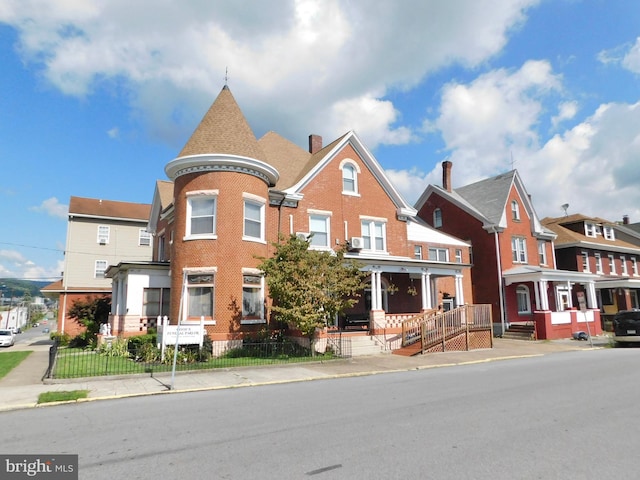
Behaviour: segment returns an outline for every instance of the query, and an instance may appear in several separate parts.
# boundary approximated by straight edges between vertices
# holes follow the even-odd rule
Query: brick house
[[[63,277],[60,281],[48,285],[42,289],[43,295],[59,300],[58,319],[58,332],[75,336],[85,329],[76,322],[68,319],[68,312],[75,301],[112,295],[111,280],[103,275],[109,266],[125,261],[150,261],[152,257],[151,235],[146,231],[151,205],[71,196],[69,204],[68,221]]]
[[[153,265],[158,282],[144,292],[132,294],[129,278],[133,269],[144,274],[147,263],[114,265],[107,274],[113,278],[114,311],[111,319],[114,333],[128,334],[159,311],[166,311],[171,322],[196,323],[202,321],[216,348],[224,348],[247,333],[254,332],[269,325],[269,297],[257,257],[268,257],[273,251],[272,245],[280,236],[297,235],[310,239],[310,248],[330,251],[345,243],[350,247],[346,257],[357,259],[369,275],[367,288],[357,305],[342,318],[337,318],[331,327],[340,331],[356,320],[366,325],[368,334],[398,334],[402,320],[438,307],[450,308],[472,302],[470,275],[470,244],[426,225],[396,190],[373,155],[354,132],[349,132],[325,146],[318,135],[310,135],[308,151],[271,131],[257,140],[228,87],[224,87],[178,156],[164,167],[169,181],[157,181],[148,225],[154,239]]]
[[[419,217],[435,228],[471,243],[473,248],[471,273],[474,301],[492,305],[495,334],[502,335],[510,325],[528,324],[535,327],[537,338],[556,338],[569,337],[576,331],[587,331],[587,320],[590,332],[595,335],[600,332],[599,312],[596,301],[595,284],[596,276],[588,273],[557,269],[554,253],[555,233],[542,225],[517,170],[486,179],[457,189],[452,189],[451,178],[452,163],[446,160],[443,165],[443,187],[429,185],[415,205]],[[586,298],[586,312],[577,312],[578,298]]]
[[[617,311],[640,307],[640,275],[638,263],[640,259],[640,235],[634,234],[634,230],[619,224],[595,217],[589,217],[579,213],[562,217],[542,219],[542,223],[556,233],[555,250],[558,267],[581,272],[587,272],[597,275],[595,286],[598,304],[604,322],[610,322]],[[634,237],[638,243],[634,244]]]

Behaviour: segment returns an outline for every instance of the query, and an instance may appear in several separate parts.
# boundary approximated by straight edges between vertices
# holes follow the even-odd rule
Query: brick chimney
[[[443,174],[442,186],[446,191],[451,192],[452,191],[451,182],[451,176],[452,162],[447,160],[442,162]]]
[[[312,155],[313,154],[317,152],[323,148],[322,141],[322,137],[318,135],[312,134],[310,135],[309,136],[309,151]]]
[[[623,220],[622,218],[623,222],[623,225],[628,225],[629,223],[629,216],[627,215],[623,215]]]

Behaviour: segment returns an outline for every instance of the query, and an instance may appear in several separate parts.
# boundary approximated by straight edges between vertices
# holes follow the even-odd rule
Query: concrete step
[[[369,335],[355,335],[350,337],[351,345],[351,355],[353,356],[376,355],[386,353],[382,345],[373,337]]]

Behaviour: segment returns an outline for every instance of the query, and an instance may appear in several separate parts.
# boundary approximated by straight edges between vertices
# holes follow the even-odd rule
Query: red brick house
[[[429,185],[415,205],[419,217],[435,228],[473,244],[472,265],[472,279],[474,302],[492,304],[495,334],[502,335],[511,324],[528,324],[535,326],[538,338],[555,338],[570,337],[573,332],[590,330],[592,335],[601,332],[595,290],[595,274],[557,269],[554,254],[555,233],[542,225],[517,170],[454,189],[451,182],[452,163],[446,160],[443,164],[443,187]],[[577,311],[580,299],[585,298],[586,312]]]
[[[555,252],[558,266],[565,269],[591,273],[597,275],[595,286],[598,304],[604,321],[610,321],[617,311],[640,307],[639,299],[640,295],[640,244],[631,243],[634,239],[633,230],[609,221],[595,217],[589,217],[580,213],[556,218],[544,218],[541,223],[556,233]]]
[[[325,146],[318,135],[309,136],[309,150],[303,149],[272,131],[257,140],[229,89],[225,86],[177,157],[165,166],[169,181],[157,182],[149,222],[154,241],[154,268],[165,262],[168,275],[153,287],[137,286],[149,290],[138,295],[130,291],[129,272],[136,270],[144,274],[145,264],[123,264],[111,268],[108,274],[113,278],[114,305],[121,305],[112,315],[113,333],[124,333],[163,308],[157,303],[170,296],[170,302],[164,304],[171,322],[197,323],[204,319],[205,328],[218,348],[225,348],[244,335],[261,329],[269,323],[269,297],[257,257],[268,257],[273,251],[272,243],[282,235],[296,234],[310,239],[310,249],[331,250],[348,243],[348,257],[357,259],[369,275],[368,287],[358,304],[344,318],[336,319],[333,328],[342,329],[353,319],[364,322],[371,335],[390,334],[396,348],[402,320],[436,307],[449,308],[472,302],[469,244],[426,225],[391,183],[375,158],[354,132],[349,132]],[[142,308],[131,304],[132,298],[144,299]]]

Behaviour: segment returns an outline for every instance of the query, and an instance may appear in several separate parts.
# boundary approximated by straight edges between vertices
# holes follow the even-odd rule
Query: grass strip
[[[33,351],[28,350],[24,351],[20,351],[4,352],[0,353],[0,379],[7,375],[10,371],[21,363]]]
[[[89,392],[88,390],[73,390],[71,391],[61,391],[45,392],[40,394],[38,398],[38,404],[67,401],[72,401],[87,397]]]

